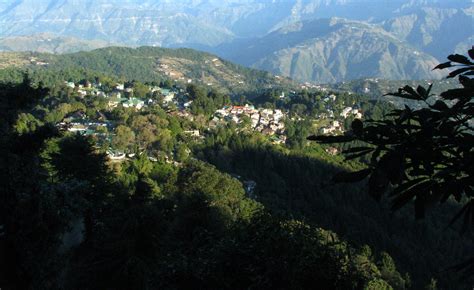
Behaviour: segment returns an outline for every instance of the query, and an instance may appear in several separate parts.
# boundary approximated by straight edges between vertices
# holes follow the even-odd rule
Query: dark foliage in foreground
[[[241,182],[201,161],[193,160],[178,167],[159,162],[153,163],[144,156],[122,164],[112,171],[103,154],[98,152],[90,138],[59,132],[47,122],[35,123],[20,130],[14,126],[19,115],[32,109],[37,101],[47,92],[41,88],[31,88],[27,78],[22,85],[8,85],[0,87],[0,98],[5,106],[2,117],[2,137],[0,141],[0,177],[2,202],[0,206],[0,284],[3,289],[230,289],[240,288],[275,289],[302,289],[308,287],[326,289],[371,289],[388,288],[391,283],[386,277],[399,275],[391,258],[385,254],[379,268],[368,248],[354,249],[331,232],[311,227],[301,221],[281,219],[270,214],[258,203],[246,197]]]
[[[472,230],[474,223],[474,104],[473,100],[474,94],[474,48],[468,51],[469,57],[457,54],[448,56],[449,61],[438,65],[435,69],[453,68],[447,78],[457,77],[462,87],[445,91],[438,96],[431,95],[431,85],[427,88],[420,86],[413,88],[408,85],[389,95],[424,103],[421,109],[413,109],[407,106],[403,109],[394,110],[383,120],[353,120],[351,132],[343,136],[311,136],[307,139],[323,143],[331,143],[361,141],[368,145],[362,147],[355,147],[345,150],[346,160],[363,156],[370,155],[368,167],[356,172],[344,172],[334,176],[333,180],[337,182],[358,182],[368,177],[369,194],[378,201],[387,191],[391,200],[391,209],[395,211],[413,202],[416,218],[423,218],[427,209],[438,204],[455,201],[463,205],[448,225],[462,219],[462,231]],[[474,274],[474,264],[471,260],[470,266],[464,268],[469,276]]]

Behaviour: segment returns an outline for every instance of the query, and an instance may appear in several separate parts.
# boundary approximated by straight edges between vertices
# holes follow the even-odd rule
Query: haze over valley
[[[468,49],[473,36],[473,4],[466,0],[433,1],[378,1],[358,0],[332,1],[310,0],[292,0],[270,1],[256,0],[212,1],[208,0],[192,1],[68,1],[25,0],[16,2],[0,1],[0,50],[8,51],[29,50],[58,53],[88,50],[109,45],[179,47],[187,47],[211,52],[231,61],[302,81],[318,83],[335,82],[374,77],[386,79],[440,79],[440,74],[431,70],[436,63],[452,52],[463,52]]]

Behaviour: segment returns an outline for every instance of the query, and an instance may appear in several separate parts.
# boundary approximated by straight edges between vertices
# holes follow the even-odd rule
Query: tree
[[[202,86],[198,86],[193,84],[191,84],[187,86],[186,90],[192,100],[205,97],[207,94],[205,90]]]
[[[152,143],[154,148],[164,152],[170,152],[172,149],[174,140],[171,134],[171,131],[167,129],[163,129],[158,132],[156,136],[156,142]]]
[[[379,268],[383,278],[387,281],[393,286],[397,289],[405,289],[405,282],[404,280],[398,271],[397,271],[395,263],[388,253],[382,252],[381,255],[381,259]]]
[[[133,131],[128,127],[127,126],[119,125],[116,129],[116,137],[115,135],[112,143],[115,148],[121,150],[125,150],[131,146],[134,143],[135,139],[135,135]]]
[[[173,82],[171,80],[167,79],[168,80],[163,81],[160,83],[160,87],[170,89],[173,87]]]
[[[139,116],[134,116],[132,121],[131,126],[136,134],[136,140],[141,148],[146,148],[156,140],[156,136],[158,133],[158,129],[156,125],[149,121],[151,119],[146,116],[138,115]]]
[[[245,198],[245,193],[240,182],[226,174],[222,173],[213,167],[202,162],[196,161],[190,161],[180,172],[178,178],[178,182],[182,194],[186,196],[194,196],[202,197],[204,201],[210,204],[213,209],[219,211],[222,220],[235,220],[241,218],[248,218],[257,207],[255,202]]]
[[[145,98],[149,92],[149,90],[148,86],[143,84],[139,82],[135,82],[133,85],[133,88],[134,96],[141,98]]]
[[[17,134],[22,134],[26,133],[33,132],[39,127],[41,126],[41,122],[32,115],[33,114],[27,113],[20,113],[17,120],[15,126],[15,130],[19,133]]]
[[[438,97],[431,94],[432,84],[427,88],[420,86],[416,88],[406,86],[389,95],[415,101],[424,105],[419,109],[414,109],[407,106],[403,109],[395,109],[385,116],[385,120],[353,120],[350,133],[343,136],[311,136],[307,139],[325,143],[339,143],[361,141],[368,145],[364,147],[354,147],[344,151],[347,160],[370,154],[370,162],[366,168],[357,172],[343,173],[334,176],[333,180],[341,182],[357,182],[368,176],[369,194],[378,200],[389,190],[393,210],[397,210],[414,201],[415,217],[420,218],[424,217],[425,211],[430,206],[450,200],[455,200],[464,206],[453,218],[451,224],[461,217],[464,217],[463,230],[474,224],[474,140],[472,120],[474,116],[474,104],[472,100],[474,93],[474,81],[471,77],[474,73],[474,48],[469,50],[469,58],[460,54],[449,55],[448,62],[438,65],[435,69],[456,68],[448,74],[448,78],[458,77],[461,87],[443,92]]]
[[[307,109],[307,106],[303,104],[293,104],[290,111],[293,115],[294,114],[298,116],[302,116]]]
[[[462,231],[472,230],[474,225],[474,122],[474,78],[474,47],[468,51],[469,57],[457,54],[448,56],[449,61],[438,65],[433,69],[442,69],[453,68],[446,78],[458,77],[460,87],[446,90],[438,96],[431,94],[432,84],[427,88],[419,85],[416,89],[408,85],[389,95],[420,103],[422,108],[414,109],[406,105],[404,109],[396,109],[385,115],[385,120],[368,120],[364,123],[360,120],[354,120],[351,126],[352,130],[343,136],[311,136],[307,139],[325,143],[342,143],[356,141],[366,142],[367,146],[350,148],[344,151],[347,160],[370,155],[370,161],[365,169],[355,172],[342,172],[332,178],[337,182],[358,182],[368,177],[369,194],[377,200],[381,200],[382,196],[388,191],[391,202],[391,210],[395,211],[409,204],[413,204],[416,218],[423,218],[427,209],[435,205],[449,201],[459,203],[460,209],[451,219],[450,226],[462,218]],[[451,267],[450,269],[464,272],[463,276],[474,276],[474,256],[462,263]]]
[[[241,120],[240,127],[245,128],[249,127],[252,123],[251,119],[250,117],[246,115],[242,115],[241,118]]]
[[[46,175],[41,165],[39,153],[47,140],[58,135],[57,131],[53,126],[45,125],[31,126],[31,116],[21,116],[22,112],[30,110],[48,95],[48,91],[42,87],[34,88],[28,75],[24,74],[22,83],[18,84],[8,83],[0,83],[0,102],[2,109],[0,117],[0,284],[10,289],[47,288],[59,288],[58,281],[54,274],[58,272],[62,265],[59,259],[59,247],[61,240],[61,235],[67,227],[69,210],[69,200],[62,197],[68,194],[66,185],[61,188],[46,183]],[[17,123],[22,119],[27,120],[27,128]]]
[[[183,143],[177,145],[176,152],[175,151],[176,160],[180,162],[184,162],[185,161],[189,158],[190,152],[189,148]]]

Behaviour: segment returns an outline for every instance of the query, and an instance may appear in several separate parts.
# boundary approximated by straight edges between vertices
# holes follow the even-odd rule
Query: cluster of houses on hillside
[[[321,128],[321,133],[325,134],[329,134],[339,132],[344,132],[344,128],[341,125],[339,121],[335,120],[331,122],[330,125],[325,127]]]
[[[321,134],[329,134],[340,133],[344,132],[344,128],[340,122],[350,117],[358,119],[362,119],[363,115],[359,108],[350,106],[345,107],[337,117],[334,111],[330,105],[326,105],[326,112],[319,114],[319,118],[324,119],[328,118],[333,119],[327,126],[320,128]],[[321,99],[324,103],[328,103],[335,102],[337,97],[333,93]],[[336,120],[338,116],[340,120]]]
[[[326,126],[321,128],[320,130],[322,134],[327,134],[342,133],[344,132],[344,128],[340,121],[338,120],[333,120]],[[345,107],[339,115],[342,120],[344,120],[350,117],[357,118],[355,119],[360,119],[364,118],[362,113],[359,109],[351,107]],[[335,118],[334,113],[331,109],[330,111],[328,111],[329,115],[325,115],[324,117],[326,117]]]
[[[108,99],[108,108],[111,109],[118,107],[120,105],[126,108],[135,108],[136,110],[140,110],[157,102],[153,98],[142,99],[134,97],[134,91],[132,87],[127,87],[122,83],[117,83],[112,89],[110,93],[106,93],[101,83],[93,83],[86,81],[85,84],[77,84],[73,82],[64,82],[65,86],[69,88],[74,89],[78,96],[82,98],[89,96],[96,96]],[[152,94],[158,94],[162,96],[164,104],[169,104],[176,102],[175,97],[176,92],[169,89],[162,88],[158,86],[150,86],[148,92]]]
[[[254,130],[273,137],[272,139],[274,143],[280,144],[286,142],[286,136],[284,135],[285,127],[283,120],[287,116],[282,110],[276,109],[275,110],[263,108],[256,109],[253,105],[246,104],[245,106],[225,106],[215,112],[211,123],[215,125],[224,122],[234,121],[237,124],[241,124],[245,119],[250,121],[249,125]]]
[[[102,85],[101,83],[96,84],[90,83],[92,82],[87,81],[83,84],[77,84],[73,82],[66,82],[68,81],[64,82],[64,83],[66,87],[70,88],[75,90],[78,96],[83,98],[88,95],[93,96],[104,97],[108,97],[108,95],[101,89]]]
[[[140,110],[150,103],[150,102],[145,103],[145,101],[137,98],[131,97],[132,98],[118,97],[112,97],[108,102],[108,108],[111,109],[118,107],[120,105],[124,107],[125,108],[134,108],[138,110]]]
[[[46,66],[50,64],[49,63],[41,60],[35,57],[30,57],[30,59],[29,60],[32,65],[42,66]]]
[[[146,98],[138,98],[134,96],[134,88],[119,82],[112,87],[104,86],[100,83],[85,82],[78,84],[71,82],[65,82],[66,87],[73,89],[79,97],[92,96],[98,96],[106,99],[108,108],[112,109],[119,106],[140,110],[154,104],[158,103],[169,109],[171,105],[174,109],[168,110],[173,114],[186,118],[192,121],[194,117],[188,109],[192,101],[188,99],[184,90],[169,89],[149,85]],[[248,128],[268,136],[276,144],[284,144],[286,141],[284,120],[288,115],[280,109],[257,108],[248,104],[244,106],[226,106],[215,111],[209,123],[209,128],[214,128],[221,124],[232,122],[239,124],[243,123]],[[344,132],[344,120],[348,118],[357,118],[361,119],[363,115],[359,108],[354,106],[347,106],[336,113],[333,105],[337,97],[332,93],[321,99],[325,104],[326,111],[317,115],[321,119],[330,119],[326,126],[320,128],[321,134],[338,134]],[[112,139],[112,133],[107,134],[103,132],[113,132],[112,124],[100,116],[94,121],[89,120],[83,115],[76,113],[57,125],[66,130],[86,135],[92,135]],[[202,138],[198,132],[190,132],[189,136]],[[279,98],[286,98],[283,92]]]
[[[360,119],[363,117],[362,113],[359,109],[351,107],[345,107],[339,115],[345,119],[351,116],[352,116],[355,118]]]
[[[83,111],[77,111],[70,114],[60,122],[56,126],[61,130],[70,131],[68,132],[78,133],[85,136],[99,136],[104,138],[108,138],[108,132],[113,130],[113,124],[105,118],[105,117],[102,113],[98,112],[96,117],[92,119],[87,117]]]
[[[300,84],[300,89],[314,89],[318,90],[322,92],[324,92],[328,91],[328,88],[318,84],[314,84],[309,82],[304,82],[306,83]]]
[[[88,118],[83,111],[77,111],[70,114],[59,123],[56,126],[61,130],[67,131],[85,136],[95,136],[99,146],[105,142],[111,143],[114,135],[113,131],[115,126],[112,122],[108,121],[102,113],[98,112],[95,118]],[[124,152],[115,149],[110,146],[106,153],[109,159],[113,162],[119,162],[124,160],[127,158],[131,158],[136,157],[134,153],[125,154]],[[150,160],[155,161],[153,157],[149,157]]]

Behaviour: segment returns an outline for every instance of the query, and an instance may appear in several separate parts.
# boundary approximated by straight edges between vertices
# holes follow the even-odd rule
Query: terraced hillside
[[[184,83],[197,83],[227,91],[238,92],[270,88],[295,86],[296,84],[289,79],[274,76],[267,72],[243,67],[221,59],[214,55],[189,49],[170,49],[150,47],[131,48],[117,47],[109,47],[88,52],[58,55],[41,53],[0,53],[0,57],[9,58],[13,55],[15,60],[11,60],[6,66],[13,66],[37,70],[62,71],[74,68],[81,68],[131,80],[135,79],[149,82],[168,79]]]

